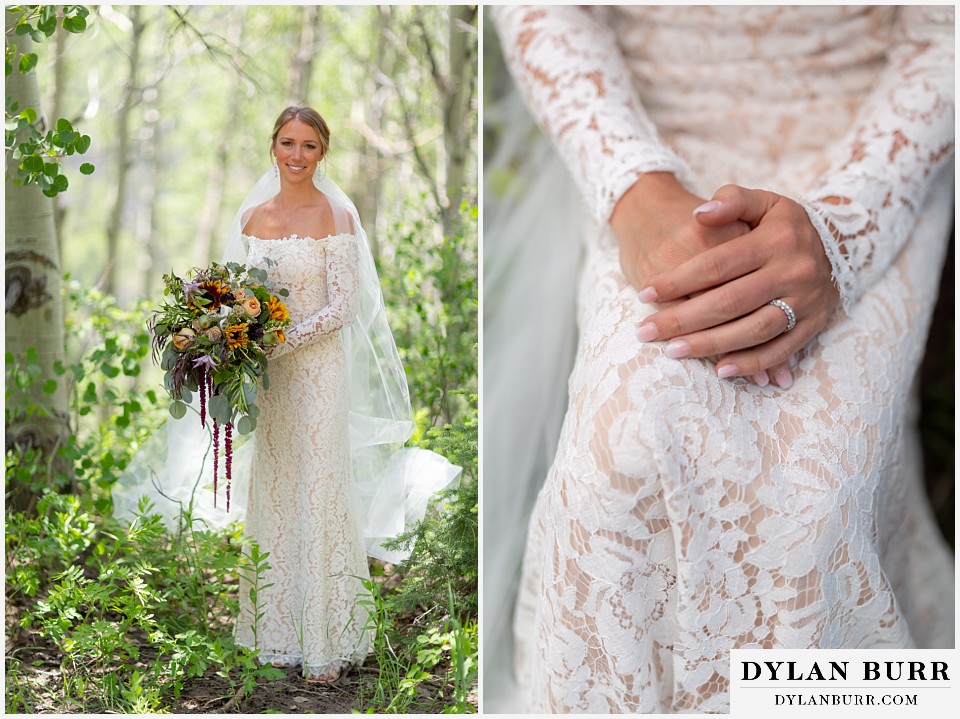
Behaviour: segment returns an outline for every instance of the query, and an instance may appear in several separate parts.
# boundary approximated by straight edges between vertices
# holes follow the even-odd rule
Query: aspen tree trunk
[[[155,208],[157,197],[158,175],[158,164],[160,139],[159,82],[143,91],[144,126],[140,134],[139,155],[141,160],[138,177],[138,189],[134,231],[135,243],[140,255],[139,265],[143,270],[142,296],[151,297],[153,290],[152,286],[154,259],[156,253],[155,240],[157,215]]]
[[[448,71],[444,115],[444,141],[446,152],[446,195],[448,203],[444,217],[444,234],[448,237],[458,230],[457,225],[471,150],[468,143],[472,133],[467,121],[477,75],[477,34],[469,29],[476,18],[476,6],[450,6],[448,54]]]
[[[207,266],[212,260],[220,261],[219,250],[223,246],[222,241],[214,256],[214,234],[217,230],[223,208],[223,198],[227,179],[229,175],[230,147],[234,140],[230,132],[224,131],[220,136],[215,159],[207,182],[205,200],[198,223],[196,245],[196,260],[200,266]],[[240,74],[235,74],[228,95],[228,112],[226,118],[225,130],[235,117],[239,116],[241,109],[241,102],[245,100]],[[243,47],[246,37],[246,7],[242,6],[236,9],[238,17],[229,21],[229,27],[234,31],[228,39],[234,47]]]
[[[66,84],[66,65],[65,54],[66,40],[68,33],[62,26],[58,26],[53,36],[53,80],[50,87],[48,105],[50,118],[56,118],[65,117],[63,110],[63,97]],[[63,233],[64,219],[66,210],[63,202],[58,195],[54,200],[54,212],[53,216],[59,254],[62,256],[63,250]]]
[[[41,372],[31,388],[22,396],[15,391],[9,395],[13,405],[7,408],[5,449],[37,447],[42,451],[49,467],[54,466],[57,449],[67,434],[68,420],[68,398],[64,381],[53,371],[54,363],[64,361],[64,332],[61,296],[61,267],[53,219],[53,200],[43,195],[37,185],[21,186],[11,182],[16,170],[13,161],[8,155],[5,182],[5,350],[23,364],[28,348],[35,348]],[[7,77],[6,92],[21,108],[32,107],[42,117],[36,72],[22,75],[16,70]],[[8,500],[16,510],[31,510],[38,496],[28,486],[13,486]],[[27,36],[16,36],[19,51],[30,52],[32,44]],[[56,389],[51,393],[43,392],[44,383],[56,380]],[[6,34],[12,37],[11,18],[15,15],[8,13],[6,17]],[[39,412],[27,412],[30,403],[43,409]]]
[[[107,238],[107,265],[104,289],[107,294],[116,296],[119,252],[119,239],[122,228],[122,216],[127,194],[127,182],[129,167],[131,163],[129,130],[130,116],[133,108],[139,99],[138,79],[140,63],[141,41],[145,25],[142,19],[142,6],[134,5],[130,7],[130,18],[132,25],[129,49],[128,78],[123,101],[117,111],[116,120],[117,161],[118,171],[106,232]]]
[[[290,74],[290,84],[288,88],[288,96],[290,104],[299,105],[311,104],[323,114],[323,107],[316,107],[319,103],[309,98],[309,91],[313,70],[313,61],[318,49],[321,39],[321,19],[322,7],[317,5],[305,5],[300,7],[300,30],[294,50]]]
[[[362,221],[367,229],[372,253],[375,260],[380,258],[380,238],[385,235],[386,228],[379,211],[381,202],[383,179],[382,154],[379,148],[364,135],[358,150],[359,161],[357,191],[355,195],[355,202]],[[382,136],[382,119],[386,93],[378,91],[378,86],[372,70],[368,65],[365,79],[363,96],[366,100],[367,117],[365,122],[375,135]],[[381,6],[376,9],[376,46],[374,67],[382,71],[388,77],[392,76],[393,63],[388,64],[386,32],[390,21],[388,8]]]

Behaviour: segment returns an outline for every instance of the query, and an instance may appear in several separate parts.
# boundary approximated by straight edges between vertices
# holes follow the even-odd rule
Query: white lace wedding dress
[[[567,164],[592,214],[578,296],[579,341],[559,448],[531,519],[515,623],[518,675],[529,712],[728,712],[729,650],[734,647],[855,648],[953,645],[953,559],[938,536],[923,495],[911,386],[920,362],[952,220],[954,115],[953,8],[623,6],[609,9],[497,7],[493,12],[508,64],[532,112]],[[703,198],[729,181],[802,199],[821,234],[844,300],[823,332],[803,350],[790,391],[719,379],[707,360],[669,360],[657,344],[640,344],[634,332],[654,307],[641,303],[620,270],[616,242],[607,224],[613,206],[641,171],[672,171]]]
[[[253,632],[254,612],[247,581],[241,581],[237,641],[244,646],[260,648],[260,660],[286,665],[302,664],[309,675],[324,674],[364,660],[370,641],[363,629],[368,616],[356,602],[364,590],[360,580],[369,578],[366,553],[351,471],[348,420],[347,370],[340,330],[353,320],[358,281],[357,236],[341,233],[321,240],[297,236],[273,241],[249,237],[249,264],[264,267],[266,257],[277,263],[268,270],[275,281],[291,291],[287,301],[293,323],[284,343],[272,355],[268,371],[269,389],[258,394],[259,417],[247,508],[246,533],[256,539],[272,568],[264,574],[262,581],[274,585],[260,591],[256,639]]]

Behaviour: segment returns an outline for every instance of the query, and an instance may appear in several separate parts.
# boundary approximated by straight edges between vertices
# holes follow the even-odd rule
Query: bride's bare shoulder
[[[258,233],[275,223],[275,203],[273,198],[259,205],[254,206],[246,210],[241,217],[241,232],[244,234],[258,236]]]

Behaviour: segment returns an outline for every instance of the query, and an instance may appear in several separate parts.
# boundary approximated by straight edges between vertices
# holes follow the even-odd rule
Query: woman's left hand
[[[776,193],[726,184],[715,193],[711,201],[694,210],[698,223],[714,228],[740,219],[750,224],[751,232],[701,253],[673,269],[655,276],[641,293],[641,300],[660,303],[697,295],[648,317],[644,323],[655,326],[657,341],[669,340],[665,353],[672,358],[723,356],[716,366],[719,377],[750,376],[768,369],[782,387],[791,383],[788,360],[824,327],[840,298],[820,238],[801,205]],[[785,311],[768,303],[776,298],[786,303],[795,313],[796,325],[786,333],[787,319]]]

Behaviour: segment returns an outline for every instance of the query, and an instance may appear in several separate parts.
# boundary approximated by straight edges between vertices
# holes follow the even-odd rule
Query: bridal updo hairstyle
[[[290,106],[283,110],[275,122],[271,140],[271,150],[275,145],[280,129],[288,122],[295,119],[308,124],[316,130],[320,139],[322,153],[322,157],[326,157],[330,139],[330,131],[326,122],[316,110],[310,107],[302,107]]]

